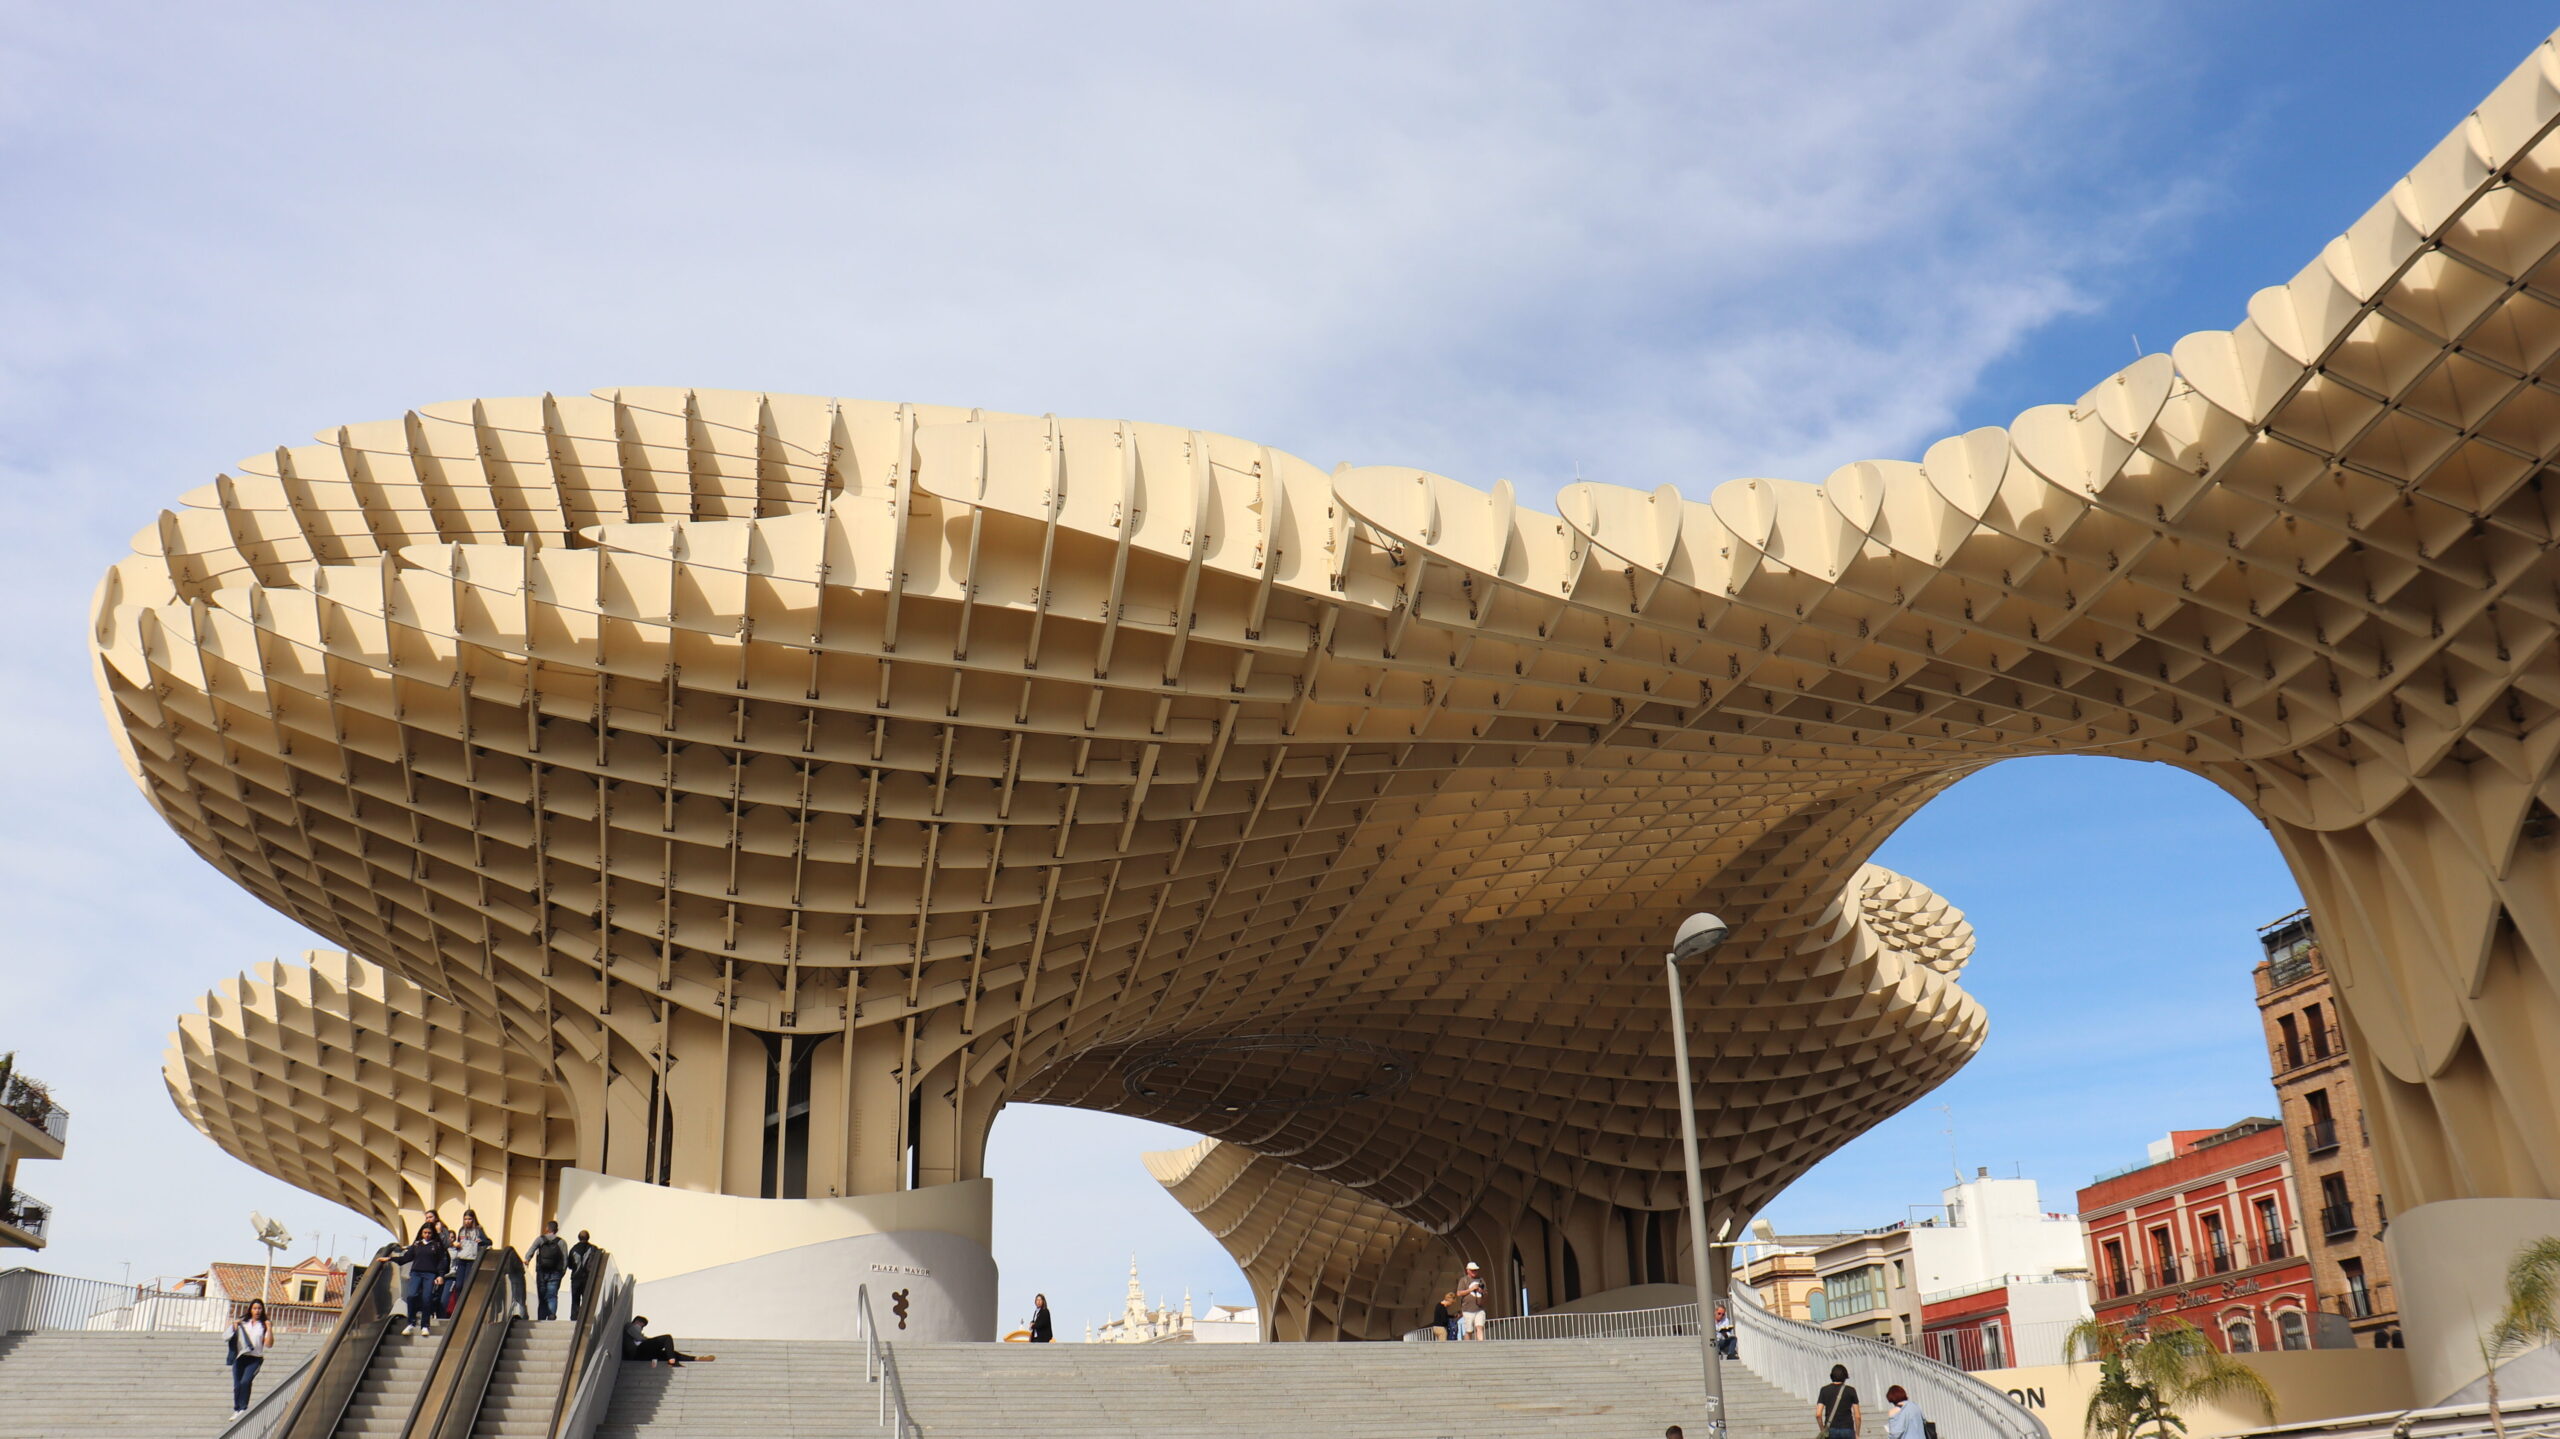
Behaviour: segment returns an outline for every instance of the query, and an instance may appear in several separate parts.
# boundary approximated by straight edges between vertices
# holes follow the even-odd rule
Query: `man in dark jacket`
[[[595,1282],[592,1267],[600,1251],[591,1243],[589,1231],[582,1229],[567,1255],[568,1271],[572,1287],[570,1315],[573,1319],[581,1315],[590,1298],[589,1291]]]
[[[569,1263],[569,1245],[560,1236],[557,1220],[545,1221],[542,1234],[530,1247],[537,1297],[537,1321],[550,1321],[556,1317],[558,1290]]]

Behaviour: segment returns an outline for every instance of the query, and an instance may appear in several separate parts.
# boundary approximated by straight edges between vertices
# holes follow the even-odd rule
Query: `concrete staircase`
[[[475,1439],[540,1439],[548,1433],[562,1372],[570,1351],[576,1325],[564,1322],[541,1323],[515,1318],[504,1341],[473,1434]]]
[[[1667,1423],[1698,1430],[1698,1352],[1693,1340],[1667,1339],[1434,1344],[1090,1345],[896,1344],[893,1351],[910,1409],[927,1439],[1131,1439],[1131,1435],[1173,1439],[1523,1439],[1570,1435],[1583,1439],[1658,1439]],[[720,1363],[673,1369],[626,1365],[598,1439],[814,1439],[877,1434],[878,1388],[864,1384],[859,1344],[701,1340],[688,1347],[720,1355]],[[1736,1364],[1726,1366],[1727,1400],[1732,1439],[1803,1439],[1811,1425],[1811,1406],[1783,1394]]]
[[[437,1348],[446,1336],[441,1330],[431,1335],[410,1335],[395,1331],[384,1335],[363,1377],[355,1389],[335,1433],[339,1439],[400,1439],[412,1408],[433,1365]]]
[[[223,1363],[225,1348],[221,1334],[194,1332],[38,1331],[0,1334],[0,1439],[169,1439],[217,1434],[230,1423],[231,1372]],[[280,1335],[257,1379],[254,1398],[262,1398],[318,1346],[318,1336]]]

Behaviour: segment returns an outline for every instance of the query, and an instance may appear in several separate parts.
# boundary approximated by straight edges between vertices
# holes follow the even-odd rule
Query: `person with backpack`
[[[432,1333],[433,1322],[440,1312],[443,1282],[451,1267],[445,1232],[436,1216],[430,1211],[421,1221],[414,1239],[396,1258],[408,1270],[403,1293],[407,1319],[406,1334]]]
[[[252,1299],[240,1319],[231,1326],[227,1341],[228,1362],[233,1372],[233,1414],[243,1414],[247,1409],[255,1376],[261,1368],[273,1337],[264,1299]]]
[[[591,1241],[589,1231],[582,1229],[568,1252],[568,1271],[572,1289],[570,1315],[573,1319],[581,1315],[590,1298],[589,1291],[595,1282],[594,1266],[600,1251]]]
[[[1858,1392],[1848,1383],[1849,1371],[1845,1365],[1835,1363],[1829,1370],[1830,1382],[1821,1388],[1816,1399],[1817,1433],[1828,1439],[1856,1439],[1862,1423],[1862,1414]]]
[[[1901,1386],[1897,1384],[1888,1388],[1885,1396],[1891,1408],[1887,1424],[1888,1439],[1934,1439],[1934,1425],[1927,1421],[1921,1405]]]
[[[569,1246],[560,1236],[558,1223],[556,1219],[544,1222],[542,1235],[531,1245],[529,1255],[534,1273],[537,1302],[537,1322],[550,1321],[556,1318],[558,1291],[569,1264]]]

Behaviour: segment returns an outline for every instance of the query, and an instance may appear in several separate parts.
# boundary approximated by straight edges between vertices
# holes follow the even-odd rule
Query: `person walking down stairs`
[[[232,1412],[236,1415],[247,1411],[255,1377],[272,1343],[273,1335],[263,1298],[251,1300],[244,1315],[231,1326],[226,1345],[227,1361],[233,1372]]]
[[[444,1299],[438,1311],[449,1317],[456,1309],[463,1291],[486,1251],[488,1239],[474,1211],[467,1207],[463,1212],[460,1224],[451,1236],[452,1256],[452,1271],[443,1289]]]
[[[582,1315],[596,1279],[593,1270],[599,1250],[591,1241],[590,1232],[582,1228],[567,1254],[572,1291],[570,1317],[574,1319]]]
[[[404,1295],[407,1317],[406,1333],[430,1333],[440,1307],[442,1284],[451,1264],[445,1234],[437,1217],[430,1211],[421,1221],[414,1241],[396,1257],[407,1269]]]

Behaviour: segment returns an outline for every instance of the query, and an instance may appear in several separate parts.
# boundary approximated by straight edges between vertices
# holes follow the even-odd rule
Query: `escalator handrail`
[[[499,1249],[478,1264],[455,1309],[406,1424],[400,1432],[409,1439],[461,1439],[472,1431],[522,1289],[522,1258],[511,1249]]]
[[[620,1337],[629,1315],[629,1287],[607,1251],[597,1249],[574,1278],[575,1327],[547,1431],[548,1439],[572,1439],[565,1430],[578,1416],[581,1391],[601,1366],[619,1368]]]
[[[400,1266],[384,1257],[366,1266],[332,1329],[303,1371],[303,1380],[289,1410],[275,1431],[277,1439],[331,1439],[354,1393],[370,1367],[375,1352],[394,1315],[393,1299],[398,1287]]]

